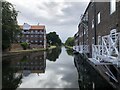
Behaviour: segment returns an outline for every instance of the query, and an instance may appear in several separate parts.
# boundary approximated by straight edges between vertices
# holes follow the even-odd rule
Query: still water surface
[[[14,90],[18,88],[79,88],[85,90],[82,88],[87,88],[87,90],[89,89],[94,90],[95,87],[100,88],[102,85],[102,88],[111,88],[111,86],[95,71],[94,70],[89,64],[85,62],[84,64],[82,63],[83,61],[80,57],[76,55],[74,57],[72,52],[63,47],[61,49],[60,47],[55,49],[47,51],[48,52],[40,51],[42,52],[26,53],[28,54],[17,55],[13,57],[3,57],[3,77],[2,84],[3,88],[13,88]]]

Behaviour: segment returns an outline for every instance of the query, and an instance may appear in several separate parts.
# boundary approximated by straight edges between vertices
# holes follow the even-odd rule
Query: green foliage
[[[47,37],[47,43],[50,45],[54,45],[58,46],[62,44],[61,39],[58,37],[60,36],[55,33],[57,32],[51,32],[48,34],[47,35],[46,39]]]
[[[6,61],[6,59],[2,61],[2,89],[0,90],[15,90],[20,86],[18,85],[22,83],[21,78],[22,80],[22,74],[20,74],[20,75],[16,77],[16,74],[14,74],[18,72],[17,68],[13,68],[11,65],[12,60],[11,62],[12,59],[7,59]]]
[[[14,40],[15,42],[16,38],[17,33],[18,34],[20,30],[19,31],[19,27],[17,23],[17,15],[18,13],[15,9],[12,4],[6,1],[3,1],[2,4],[2,42],[3,40],[2,45],[2,49],[4,50],[8,48],[9,46],[10,48],[11,42],[12,44]]]
[[[29,44],[26,42],[22,42],[24,43],[21,43],[22,48],[25,50],[29,47]]]
[[[47,57],[46,58],[51,61],[55,61],[54,62],[58,59],[61,52],[61,47],[56,47],[58,48],[55,48],[51,50],[47,51]]]
[[[71,56],[75,55],[73,54],[73,50],[71,49],[66,49],[67,54]]]
[[[70,46],[74,46],[74,37],[68,37],[67,41],[66,39],[65,45]]]

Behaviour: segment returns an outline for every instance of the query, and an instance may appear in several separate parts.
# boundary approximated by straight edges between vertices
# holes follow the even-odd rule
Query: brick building
[[[92,44],[98,45],[100,42],[102,36],[110,34],[111,30],[114,30],[114,32],[120,32],[120,1],[115,2],[117,1],[115,0],[111,0],[108,2],[94,2],[91,0],[91,1],[88,5],[88,6],[85,11],[78,26],[78,32],[77,32],[79,37],[80,38],[76,38],[76,35],[75,36],[76,40],[77,39],[79,39],[74,41],[80,41],[76,43],[78,43],[78,45],[89,45],[89,49],[91,56],[92,54]]]
[[[20,25],[20,27],[22,31],[21,30],[22,34],[21,37],[19,34],[18,37],[18,42],[26,42],[30,43],[31,47],[34,48],[46,48],[46,30],[44,25],[30,25],[26,23],[23,24],[25,25]]]

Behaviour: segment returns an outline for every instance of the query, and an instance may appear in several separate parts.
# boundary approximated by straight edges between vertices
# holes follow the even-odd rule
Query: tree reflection
[[[20,74],[16,76],[17,69],[13,68],[10,67],[10,60],[3,60],[2,65],[3,66],[2,69],[2,90],[6,90],[7,89],[12,90],[16,90],[17,86],[18,88],[21,83],[22,75],[23,74]]]
[[[22,80],[22,78],[27,76],[32,73],[37,73],[35,74],[39,75],[39,73],[45,73],[46,63],[46,53],[44,52],[35,52],[33,53],[29,53],[13,56],[15,57],[8,57],[3,59],[2,66],[3,66],[2,69],[2,88],[3,88],[2,90],[6,89],[11,90],[16,90],[22,82],[21,78]]]
[[[67,54],[71,56],[73,56],[73,50],[71,49],[66,49]]]
[[[57,47],[57,48],[50,50],[47,52],[47,57],[46,58],[51,61],[56,61],[56,59],[58,59],[61,52],[61,47]]]

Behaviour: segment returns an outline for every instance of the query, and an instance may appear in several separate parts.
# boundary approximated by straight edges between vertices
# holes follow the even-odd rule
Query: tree
[[[19,27],[17,23],[17,17],[18,13],[15,9],[12,4],[6,1],[3,1],[2,4],[2,49],[4,50],[10,47],[11,46],[11,42],[12,43],[16,40],[16,36],[19,32],[19,30],[20,32]]]
[[[46,37],[47,39],[47,43],[50,45],[61,45],[62,43],[60,38],[58,37],[60,36],[55,33],[57,32],[51,32],[49,33],[48,33]]]
[[[74,37],[68,37],[67,41],[66,39],[65,45],[70,46],[74,46]]]

